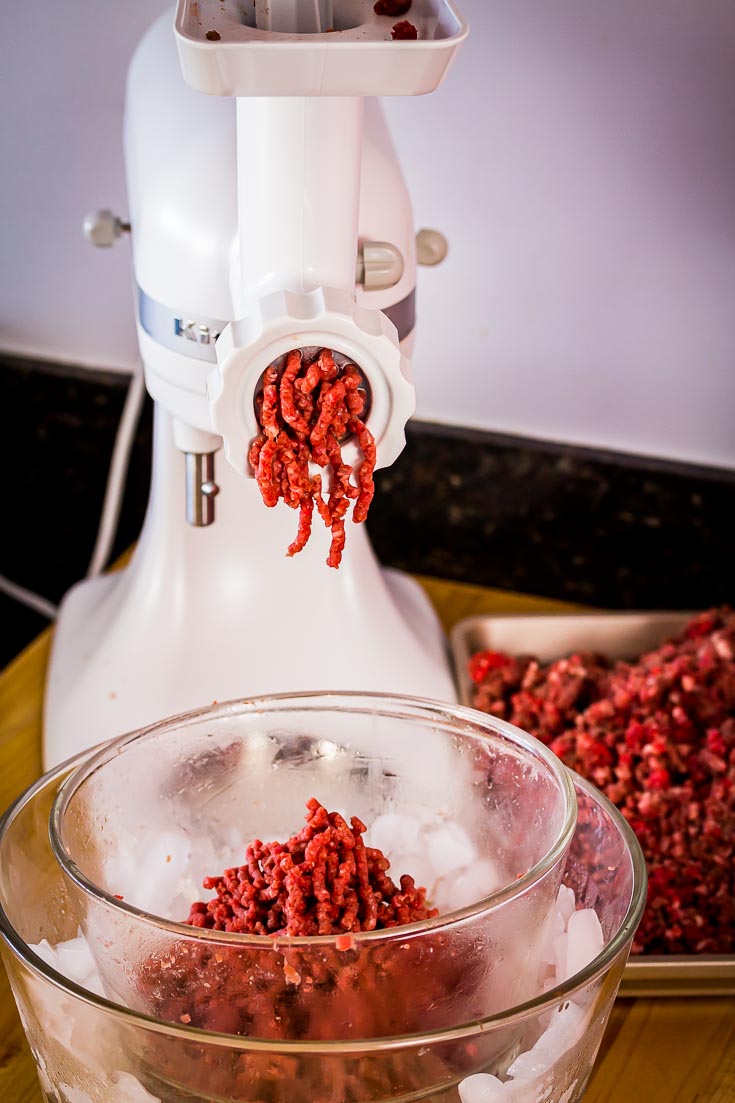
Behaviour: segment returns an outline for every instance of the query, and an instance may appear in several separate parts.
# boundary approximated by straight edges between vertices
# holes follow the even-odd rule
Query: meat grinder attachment
[[[235,320],[226,324],[216,341],[217,365],[207,378],[208,424],[198,421],[203,441],[222,439],[227,461],[241,473],[253,474],[246,459],[251,442],[261,432],[254,410],[255,395],[265,368],[293,348],[326,347],[352,360],[365,378],[371,399],[367,425],[376,442],[376,467],[392,464],[405,443],[405,424],[416,406],[409,362],[402,353],[396,329],[380,307],[355,301],[356,257],[363,291],[401,281],[405,260],[391,243],[358,241],[364,96],[423,94],[439,85],[467,32],[451,0],[426,0],[416,7],[417,41],[393,41],[391,19],[375,14],[373,0],[268,0],[210,5],[180,0],[174,25],[184,80],[199,93],[236,97],[238,221],[238,263],[232,273]],[[204,463],[186,463],[194,483],[187,488],[195,524],[213,520],[213,452]],[[357,460],[356,446],[348,441],[346,462]],[[395,273],[382,285],[374,276],[377,270]]]
[[[246,457],[251,441],[262,431],[255,415],[255,396],[265,368],[292,349],[314,346],[325,347],[343,354],[361,370],[371,399],[368,424],[376,442],[376,468],[392,464],[405,444],[405,424],[415,409],[415,392],[410,377],[410,361],[401,353],[396,328],[383,312],[360,307],[348,292],[333,288],[318,288],[309,293],[275,292],[261,299],[246,317],[228,325],[217,341],[217,366],[207,381],[213,430],[223,438],[226,459],[241,473],[252,474]],[[350,440],[344,447],[346,463],[357,461],[356,445]]]

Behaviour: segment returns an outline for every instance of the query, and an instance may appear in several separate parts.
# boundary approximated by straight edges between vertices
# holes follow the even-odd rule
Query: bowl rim
[[[562,822],[554,840],[535,864],[520,877],[467,906],[431,918],[391,928],[350,933],[354,945],[408,939],[454,926],[518,898],[540,881],[563,859],[576,827],[578,810],[576,792],[567,769],[548,747],[513,724],[467,707],[413,696],[352,691],[311,691],[267,695],[231,700],[188,711],[144,727],[107,742],[85,760],[59,787],[49,816],[49,836],[53,853],[63,872],[85,896],[112,909],[113,913],[126,913],[147,926],[185,940],[209,944],[257,948],[334,946],[339,935],[281,936],[244,934],[194,927],[159,916],[115,896],[91,880],[74,862],[64,841],[64,814],[77,792],[94,773],[124,753],[128,747],[152,736],[206,720],[267,712],[274,715],[296,711],[327,711],[332,707],[349,716],[349,712],[470,724],[472,737],[480,741],[494,735],[540,760],[549,768],[564,802]]]
[[[614,821],[628,845],[633,875],[631,898],[620,926],[599,955],[577,974],[558,985],[515,1007],[451,1027],[419,1034],[333,1041],[303,1040],[276,1040],[215,1032],[179,1023],[164,1021],[126,1007],[85,989],[50,966],[22,939],[10,921],[0,900],[0,939],[15,957],[41,981],[123,1023],[157,1034],[181,1037],[184,1041],[241,1051],[325,1055],[352,1055],[411,1049],[422,1046],[462,1041],[487,1033],[497,1027],[515,1025],[574,997],[575,993],[591,984],[607,972],[632,939],[641,917],[646,899],[646,873],[642,851],[630,827],[610,801],[585,779],[575,776],[574,784],[600,805]],[[0,820],[0,842],[19,805],[20,797]],[[40,780],[26,794],[31,800]]]
[[[410,1049],[431,1044],[460,1041],[483,1034],[497,1027],[517,1024],[570,999],[578,992],[605,974],[631,943],[646,903],[647,874],[644,857],[639,843],[628,823],[615,806],[590,782],[569,770],[575,791],[581,790],[607,814],[620,832],[629,855],[632,877],[630,900],[620,925],[602,951],[583,969],[563,982],[515,1007],[451,1027],[419,1034],[333,1041],[264,1039],[209,1031],[189,1025],[159,1020],[142,1012],[135,1011],[89,991],[64,976],[38,956],[19,934],[9,919],[0,898],[0,938],[10,952],[39,980],[121,1022],[157,1034],[180,1037],[184,1041],[241,1051],[325,1055],[349,1055]],[[67,778],[87,757],[89,752],[83,752],[46,773],[20,795],[0,818],[0,850],[8,829],[22,808],[57,777]]]

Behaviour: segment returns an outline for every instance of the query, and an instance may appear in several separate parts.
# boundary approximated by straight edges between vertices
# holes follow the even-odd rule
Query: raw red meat
[[[374,6],[374,12],[379,15],[389,16],[395,18],[406,14],[410,9],[412,5],[412,0],[377,0]]]
[[[545,665],[528,656],[516,658],[496,652],[480,652],[470,660],[470,672],[475,684],[473,706],[517,724],[550,746],[564,762],[597,785],[625,815],[641,842],[649,872],[648,904],[634,944],[636,953],[735,953],[735,612],[725,607],[696,616],[679,637],[631,662],[613,662],[598,655],[578,654]]]
[[[193,903],[187,923],[193,926],[240,933],[299,936],[338,934],[388,928],[437,916],[437,910],[426,908],[424,888],[416,888],[412,876],[401,875],[399,889],[386,873],[391,863],[379,850],[365,846],[362,837],[367,827],[355,816],[349,826],[339,813],[330,813],[313,797],[307,804],[306,826],[288,842],[264,844],[258,839],[247,848],[244,866],[228,869],[220,876],[206,878],[203,887],[218,894],[210,901]]]
[[[487,949],[484,930],[447,931],[440,926],[417,935],[405,926],[439,914],[426,905],[424,888],[416,888],[412,877],[403,875],[398,888],[388,875],[389,862],[381,852],[363,845],[364,824],[354,817],[349,825],[339,814],[329,813],[317,800],[310,800],[306,826],[287,843],[252,843],[242,866],[205,880],[205,887],[217,891],[213,900],[192,905],[188,924],[228,933],[213,941],[203,935],[173,944],[166,952],[151,956],[139,968],[137,982],[145,1008],[164,1020],[222,1032],[274,1039],[339,1039],[389,1036],[454,1025],[458,993],[470,1018],[483,1014],[485,975],[476,962]],[[266,1077],[274,1061],[272,1055],[244,1054],[239,1068],[243,1075]],[[214,1053],[202,1055],[202,1075],[227,1077],[231,1072]],[[414,1082],[413,1064],[398,1060],[399,1082]],[[360,1099],[339,1085],[325,1100]],[[261,935],[260,943],[240,943],[235,933]],[[357,932],[381,932],[387,935],[358,941]],[[409,932],[391,939],[388,927]],[[309,936],[326,934],[331,939],[314,943]],[[294,1098],[312,1099],[305,1086]],[[386,1099],[394,1087],[386,1082]]]
[[[402,20],[394,25],[391,32],[392,39],[397,40],[416,40],[418,36],[417,28],[410,22],[406,20]]]
[[[299,350],[290,351],[282,371],[271,365],[264,374],[262,394],[258,398],[258,420],[263,432],[252,442],[248,457],[266,506],[273,507],[282,499],[289,507],[300,510],[297,534],[286,553],[292,557],[304,548],[311,533],[314,505],[323,522],[333,533],[327,564],[335,569],[339,566],[345,541],[345,518],[351,501],[355,501],[353,521],[365,521],[374,492],[373,473],[376,460],[376,450],[374,438],[362,419],[365,404],[362,375],[353,364],[338,366],[330,349],[322,349],[310,359]],[[348,435],[355,438],[363,456],[356,475],[357,483],[351,481],[353,468],[342,459],[342,442]],[[310,473],[310,463],[331,472],[331,488],[327,502],[322,495],[323,475]]]

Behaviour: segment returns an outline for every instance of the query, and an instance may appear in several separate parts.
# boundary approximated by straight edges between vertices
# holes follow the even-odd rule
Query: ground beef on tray
[[[695,616],[678,637],[630,662],[614,662],[600,655],[579,653],[545,664],[529,656],[513,657],[499,652],[481,651],[470,659],[474,707],[516,724],[549,745],[565,763],[596,784],[620,808],[640,840],[647,862],[649,882],[648,904],[634,944],[634,953],[735,953],[735,612],[725,607]]]

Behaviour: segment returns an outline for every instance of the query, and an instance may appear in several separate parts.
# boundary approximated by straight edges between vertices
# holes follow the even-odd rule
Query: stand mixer
[[[317,526],[306,549],[291,560],[283,554],[295,532],[296,514],[285,506],[266,510],[246,455],[259,430],[254,403],[265,369],[293,348],[325,347],[343,354],[361,369],[369,399],[368,427],[376,440],[378,468],[393,463],[405,443],[404,427],[415,406],[409,359],[413,339],[416,251],[410,201],[379,104],[368,96],[425,94],[439,85],[468,30],[451,0],[414,0],[408,16],[418,32],[417,40],[392,40],[393,18],[377,15],[372,0],[179,0],[173,34],[169,12],[144,37],[131,63],[127,92],[125,143],[140,347],[147,388],[155,402],[152,484],[145,524],[128,568],[76,586],[64,599],[56,631],[45,704],[44,758],[47,768],[91,745],[160,718],[208,702],[246,695],[321,688],[399,692],[452,700],[454,691],[439,623],[416,582],[379,566],[363,525],[350,524],[340,570],[325,567],[330,533]],[[350,464],[358,455],[350,441],[343,450]]]

